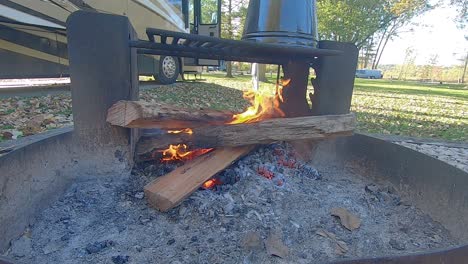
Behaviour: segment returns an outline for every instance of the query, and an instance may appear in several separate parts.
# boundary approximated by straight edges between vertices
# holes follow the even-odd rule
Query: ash
[[[294,151],[288,144],[276,144],[258,149],[216,177],[224,183],[211,190],[198,190],[177,207],[166,213],[161,213],[148,207],[142,191],[145,184],[173,169],[174,165],[153,163],[139,164],[128,179],[102,178],[74,183],[62,198],[44,212],[35,224],[20,238],[11,245],[8,256],[25,263],[256,263],[320,263],[349,258],[405,254],[456,245],[455,241],[444,227],[416,208],[402,200],[390,185],[375,185],[359,173],[359,169],[352,165],[338,166],[330,164],[316,168],[297,159]],[[351,231],[346,229],[339,219],[330,213],[333,208],[343,208],[360,219],[360,227]]]

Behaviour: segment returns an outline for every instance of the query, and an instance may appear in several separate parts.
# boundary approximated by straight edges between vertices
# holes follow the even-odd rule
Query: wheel
[[[375,79],[375,77],[374,76],[370,76],[370,79]]]
[[[157,78],[158,82],[162,84],[170,84],[175,83],[178,77],[179,73],[180,66],[179,61],[176,57],[168,56],[161,56],[159,62],[159,72]]]

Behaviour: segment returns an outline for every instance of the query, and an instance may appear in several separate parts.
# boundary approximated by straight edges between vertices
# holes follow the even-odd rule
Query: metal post
[[[336,56],[327,56],[318,58],[316,63],[313,66],[316,72],[317,77],[312,82],[314,89],[314,94],[312,97],[312,115],[346,114],[350,112],[351,101],[353,92],[355,75],[358,58],[358,49],[354,44],[348,43],[329,41],[319,41],[319,48],[325,49],[338,50],[344,52],[340,55]]]
[[[288,85],[284,86],[283,93],[283,100],[280,104],[281,110],[285,113],[286,117],[294,117],[307,116],[311,113],[309,105],[307,101],[307,87],[309,79],[309,74],[310,66],[308,62],[300,61],[290,61],[286,64],[282,65],[285,80],[290,80]]]
[[[127,17],[91,12],[78,11],[70,15],[67,21],[68,50],[69,54],[74,124],[74,137],[83,173],[88,174],[112,173],[121,174],[130,170],[132,163],[132,142],[129,129],[110,126],[106,121],[107,111],[111,105],[120,100],[136,100],[138,96],[138,80],[136,58],[136,51],[129,48],[129,41],[138,39]]]

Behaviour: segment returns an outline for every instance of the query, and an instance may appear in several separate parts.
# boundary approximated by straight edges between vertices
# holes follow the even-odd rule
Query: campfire
[[[155,159],[158,155],[161,162],[175,162],[182,165],[175,170],[149,184],[145,188],[146,197],[151,205],[162,211],[166,211],[180,204],[186,197],[199,188],[211,189],[223,182],[215,176],[231,164],[254,149],[257,145],[283,141],[290,141],[308,139],[321,139],[334,136],[347,135],[351,134],[354,128],[354,118],[353,114],[330,116],[315,116],[307,115],[299,117],[288,117],[283,110],[286,101],[285,94],[293,82],[291,79],[280,79],[277,83],[274,95],[254,91],[245,91],[243,97],[252,104],[242,113],[235,113],[205,109],[194,110],[177,108],[176,106],[163,104],[150,104],[138,101],[120,101],[110,108],[108,112],[108,122],[114,125],[137,128],[147,129],[151,132],[144,132],[137,146],[137,156],[142,160]],[[285,183],[283,178],[277,176],[265,166],[261,166],[257,169],[258,175],[273,181],[277,186],[281,186]],[[278,164],[288,168],[296,168],[299,164],[294,160],[278,155]],[[163,129],[157,133],[150,129]]]
[[[324,263],[331,261],[350,263],[431,261],[464,263],[467,247],[462,245],[468,236],[466,231],[466,174],[444,163],[394,144],[364,135],[343,136],[352,134],[355,126],[354,114],[349,114],[358,49],[352,44],[321,40],[317,47],[297,45],[297,39],[289,45],[219,39],[147,28],[148,41],[138,39],[127,19],[114,15],[76,12],[68,22],[67,30],[74,119],[74,130],[46,137],[8,153],[2,161],[2,222],[0,247],[8,250],[7,255],[23,263],[75,262],[80,263]],[[253,103],[245,113],[202,109],[184,109],[177,105],[137,101],[138,87],[137,54],[146,54],[282,65],[284,77],[272,95],[246,93],[245,97]],[[313,96],[306,94],[311,64],[316,71]],[[296,1],[276,1],[281,4],[290,4]],[[308,153],[312,159],[302,159]]]
[[[254,123],[271,118],[284,117],[285,115],[279,107],[279,105],[282,100],[282,89],[283,85],[288,84],[290,80],[284,82],[278,83],[275,95],[271,96],[265,95],[258,92],[250,91],[245,91],[243,94],[244,99],[248,100],[252,104],[244,112],[232,115],[232,120],[226,122],[226,124],[231,124]],[[158,151],[162,153],[161,162],[176,161],[187,161],[209,152],[213,150],[213,148],[199,149],[189,150],[189,147],[185,144],[180,144],[174,145],[170,144],[167,149]],[[194,131],[190,128],[183,128],[185,129],[173,130],[167,130],[167,134],[180,134],[193,135]]]
[[[290,80],[281,80],[277,84],[274,96],[272,96],[255,91],[248,90],[243,93],[243,98],[249,101],[251,105],[242,113],[232,115],[232,119],[225,124],[232,124],[253,123],[268,119],[275,118],[285,117],[284,113],[279,107],[281,102],[283,102],[283,87],[289,84]],[[173,145],[171,144],[167,149],[158,151],[162,154],[161,162],[182,162],[189,161],[197,157],[210,152],[215,148],[202,148],[190,150],[187,144],[181,144]],[[211,189],[218,185],[223,184],[219,179],[213,178],[204,182],[201,187],[204,189]],[[173,130],[167,130],[167,134],[180,134],[193,135],[194,131],[190,128],[183,128],[185,129]],[[259,175],[260,175],[271,180],[274,178],[273,173],[264,168],[259,168]],[[288,162],[281,160],[281,164],[291,167],[295,165],[292,161]],[[278,180],[278,185],[282,185],[282,181]]]

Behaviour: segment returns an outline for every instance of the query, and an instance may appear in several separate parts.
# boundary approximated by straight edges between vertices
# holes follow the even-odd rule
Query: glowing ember
[[[257,169],[257,173],[261,176],[270,180],[272,180],[275,176],[275,174],[271,171],[268,169],[264,167],[260,167]]]
[[[246,100],[250,101],[251,105],[245,112],[239,114],[233,115],[233,119],[228,124],[252,123],[271,118],[283,117],[285,116],[284,112],[280,109],[279,104],[284,100],[282,95],[283,87],[290,83],[290,79],[286,80],[281,80],[278,84],[277,90],[275,96],[270,96],[256,92],[252,91],[248,91],[244,92],[243,96]]]
[[[286,160],[282,158],[280,158],[277,163],[279,164],[277,165],[281,165],[285,167],[293,169],[293,168],[297,168],[298,165],[297,164],[296,160],[292,159],[286,159]]]
[[[215,186],[220,185],[223,183],[220,180],[216,179],[211,179],[203,183],[202,188],[205,189],[213,189]]]
[[[191,151],[188,150],[188,146],[184,144],[179,144],[177,145],[170,145],[169,148],[163,151],[162,152],[163,157],[160,161],[167,161],[165,162],[174,161],[184,161],[189,160],[207,153],[213,150],[212,148],[206,149],[198,149]]]
[[[170,134],[178,134],[183,133],[191,135],[193,134],[193,130],[189,128],[184,128],[186,129],[178,130],[172,130],[166,131]]]

